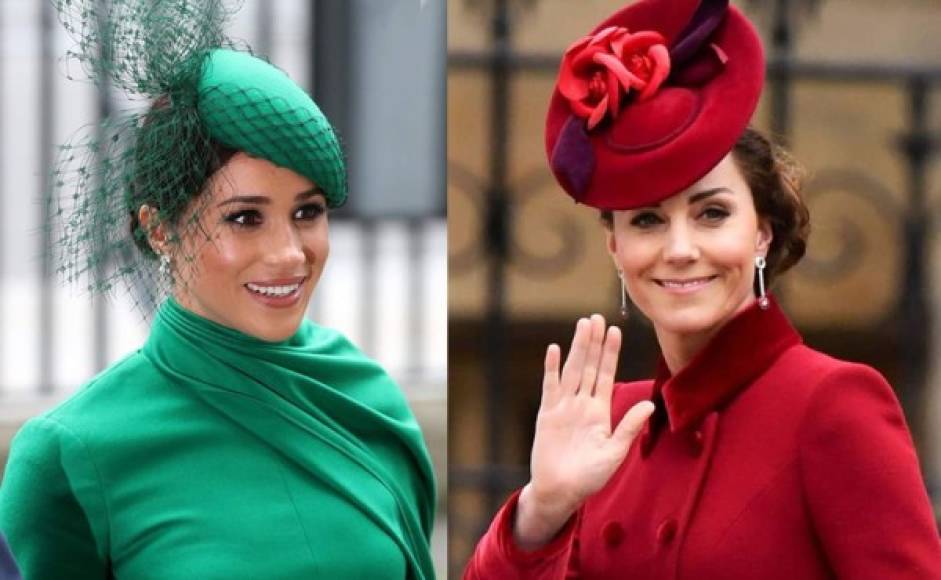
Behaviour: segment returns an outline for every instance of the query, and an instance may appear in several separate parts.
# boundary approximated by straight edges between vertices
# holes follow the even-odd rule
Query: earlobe
[[[756,241],[756,252],[760,253],[761,255],[766,256],[770,248],[773,238],[773,234],[770,225],[767,221],[763,220],[759,225]]]
[[[620,266],[618,265],[617,254],[617,241],[613,231],[610,229],[606,229],[606,248],[616,268],[616,269],[620,270]]]
[[[149,244],[154,251],[159,254],[165,254],[167,249],[166,247],[168,238],[166,230],[160,219],[157,209],[147,205],[142,205],[138,211],[138,219],[140,226],[146,234]]]

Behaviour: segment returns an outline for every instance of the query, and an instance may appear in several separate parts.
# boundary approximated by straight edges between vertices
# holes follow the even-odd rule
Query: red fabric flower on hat
[[[652,96],[670,74],[670,60],[664,37],[656,31],[643,31],[632,33],[623,27],[608,27],[595,34],[581,39],[568,48],[562,60],[558,84],[561,94],[568,100],[575,115],[587,119],[587,130],[593,129],[609,114],[616,119],[624,97],[634,92],[638,101],[642,101]]]

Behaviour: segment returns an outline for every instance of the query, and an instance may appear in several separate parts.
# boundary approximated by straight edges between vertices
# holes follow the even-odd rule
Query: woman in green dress
[[[71,279],[88,277],[91,290],[110,291],[120,279],[155,309],[150,335],[143,347],[111,366],[57,407],[29,421],[15,437],[0,493],[0,525],[25,579],[433,578],[429,546],[434,504],[434,482],[427,450],[402,394],[387,374],[339,333],[311,323],[304,315],[328,255],[328,209],[343,204],[347,191],[343,156],[332,128],[313,101],[282,72],[225,39],[220,30],[228,15],[220,3],[206,0],[84,2],[59,0],[60,19],[78,39],[77,56],[96,81],[118,86],[148,98],[149,108],[109,119],[91,137],[64,148],[55,176],[60,268]]]

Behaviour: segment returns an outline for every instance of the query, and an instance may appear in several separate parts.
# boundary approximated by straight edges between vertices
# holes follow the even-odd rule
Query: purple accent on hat
[[[583,120],[571,114],[566,122],[552,152],[550,166],[558,178],[568,184],[570,191],[578,201],[588,187],[595,170],[595,157]]]
[[[670,59],[674,70],[679,69],[687,61],[696,54],[722,21],[727,11],[729,0],[703,0],[697,9],[690,22],[683,31],[676,39],[670,51]]]
[[[678,86],[689,87],[701,86],[710,81],[724,69],[729,58],[716,44],[710,44],[671,76],[671,81]]]

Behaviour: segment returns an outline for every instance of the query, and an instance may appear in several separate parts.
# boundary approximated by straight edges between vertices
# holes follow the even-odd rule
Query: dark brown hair
[[[205,135],[199,125],[190,126],[183,124],[166,123],[162,116],[176,114],[171,110],[172,100],[165,94],[154,101],[143,119],[140,133],[147,138],[139,137],[136,146],[135,153],[137,160],[131,194],[129,198],[130,230],[136,245],[145,255],[156,257],[138,217],[138,210],[143,204],[162,210],[163,217],[175,224],[190,200],[196,198],[204,189],[210,177],[236,154],[237,150],[227,147]],[[163,165],[143,162],[148,159],[164,160]],[[161,173],[174,174],[164,178]]]
[[[749,127],[741,135],[732,149],[733,158],[750,188],[758,217],[767,220],[771,227],[773,238],[767,256],[766,282],[770,284],[775,278],[796,264],[805,254],[807,241],[810,231],[810,219],[809,212],[800,195],[805,171],[785,149],[775,144],[758,130]],[[609,229],[613,227],[613,215],[611,211],[601,211],[601,222]]]

